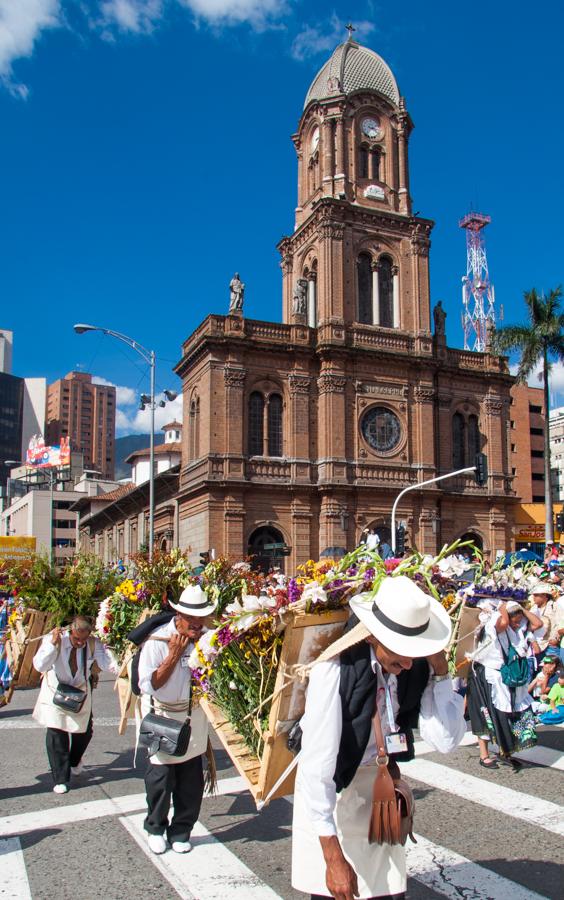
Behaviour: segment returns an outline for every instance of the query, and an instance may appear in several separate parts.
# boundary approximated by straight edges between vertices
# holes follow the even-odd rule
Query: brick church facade
[[[225,316],[209,315],[186,341],[176,371],[183,380],[184,430],[178,501],[180,546],[236,555],[259,554],[264,543],[284,543],[291,549],[287,569],[336,548],[353,549],[366,527],[375,527],[382,538],[389,536],[391,504],[403,488],[471,464],[478,449],[487,453],[490,473],[486,487],[478,487],[469,474],[407,494],[397,513],[406,526],[408,545],[430,553],[462,534],[472,534],[489,552],[510,547],[514,506],[508,438],[511,378],[504,357],[449,348],[446,344],[443,308],[435,306],[433,334],[429,282],[430,221],[413,214],[409,183],[408,145],[412,123],[392,73],[381,57],[349,38],[322,67],[309,90],[294,141],[298,160],[298,200],[295,231],[279,244],[283,277],[282,323],[248,320],[240,309]]]

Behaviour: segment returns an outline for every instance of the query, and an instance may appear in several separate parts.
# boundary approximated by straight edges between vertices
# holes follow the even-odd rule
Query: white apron
[[[150,762],[155,765],[165,765],[182,763],[206,752],[208,737],[208,720],[200,706],[194,705],[191,712],[191,734],[189,743],[186,753],[182,756],[172,756],[165,753],[159,752],[149,757]],[[167,718],[173,718],[181,722],[187,720],[188,706],[186,701],[186,709],[182,711],[172,711],[168,706],[164,707],[158,700],[154,700],[154,713]],[[142,718],[151,711],[151,699],[149,695],[142,694],[136,710],[136,719],[137,741],[138,741],[140,723]]]
[[[74,713],[60,708],[54,705],[53,700],[59,681],[53,668],[42,676],[40,692],[33,713],[33,718],[42,726],[58,729],[70,733],[82,733],[86,732],[92,709],[92,693],[89,678],[86,684],[77,685],[83,690],[87,689],[87,697],[80,712]]]
[[[339,840],[344,854],[358,876],[359,898],[368,898],[401,893],[406,890],[406,871],[405,848],[400,845],[385,845],[369,844],[368,837],[372,808],[372,791],[376,773],[376,765],[360,766],[350,785],[338,794],[335,812],[335,819]],[[297,789],[294,795],[292,841],[292,888],[308,894],[318,894],[327,896],[326,867],[319,838],[312,828],[304,800]]]

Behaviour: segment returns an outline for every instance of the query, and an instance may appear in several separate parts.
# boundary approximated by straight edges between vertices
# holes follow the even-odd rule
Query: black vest
[[[370,646],[365,640],[340,654],[340,692],[342,711],[342,732],[334,779],[338,792],[350,784],[359,766],[369,741],[375,707],[378,680],[372,669]],[[429,679],[429,665],[425,659],[414,659],[412,668],[401,673],[397,678],[399,709],[396,722],[399,728],[406,735],[408,750],[393,756],[396,761],[407,761],[414,758],[414,747],[413,728],[417,727],[422,696]],[[350,621],[347,630],[351,627]]]

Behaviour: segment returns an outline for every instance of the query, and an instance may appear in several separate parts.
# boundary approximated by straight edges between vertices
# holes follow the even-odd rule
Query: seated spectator
[[[533,708],[537,711],[542,708],[543,704],[547,709],[549,691],[558,681],[559,658],[552,655],[546,655],[541,662],[541,669],[532,682],[528,685],[528,691],[534,699]]]
[[[548,700],[549,700],[552,714],[558,712],[557,707],[560,706],[564,706],[564,671],[560,670],[558,676],[558,681],[551,688],[548,695]]]

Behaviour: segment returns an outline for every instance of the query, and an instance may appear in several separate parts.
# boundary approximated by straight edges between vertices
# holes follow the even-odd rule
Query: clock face
[[[311,138],[311,152],[313,153],[316,151],[319,144],[320,134],[319,128],[317,126],[312,133]]]
[[[375,117],[369,117],[362,120],[361,127],[363,134],[372,139],[376,138],[380,135],[381,129],[379,120]]]
[[[369,446],[378,452],[390,452],[399,444],[401,437],[401,426],[398,418],[389,408],[376,406],[370,409],[363,415],[360,425],[362,435]]]

